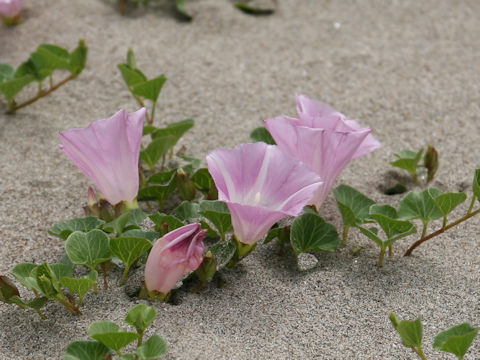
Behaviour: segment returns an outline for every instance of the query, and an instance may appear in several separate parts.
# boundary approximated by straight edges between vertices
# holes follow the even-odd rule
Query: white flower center
[[[261,195],[260,192],[258,192],[255,194],[254,203],[256,205],[258,205],[259,204],[261,199]]]

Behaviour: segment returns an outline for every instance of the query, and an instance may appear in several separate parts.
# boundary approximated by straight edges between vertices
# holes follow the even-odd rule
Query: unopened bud
[[[439,163],[438,157],[438,153],[434,147],[430,145],[429,145],[425,154],[424,159],[424,166],[427,170],[427,182],[431,182],[433,179],[438,169]]]
[[[177,187],[181,197],[184,200],[190,201],[194,199],[196,194],[196,189],[194,184],[190,178],[189,174],[180,169],[176,175],[177,181]]]
[[[202,262],[195,272],[195,273],[202,283],[206,283],[212,279],[215,274],[216,270],[216,261],[211,251],[208,251],[204,257]]]
[[[10,299],[14,296],[20,296],[18,289],[8,277],[0,275],[0,301],[6,302],[7,303],[11,303]]]

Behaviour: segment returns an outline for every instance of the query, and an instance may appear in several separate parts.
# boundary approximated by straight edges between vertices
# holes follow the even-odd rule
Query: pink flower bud
[[[197,269],[202,262],[204,247],[203,239],[205,238],[207,231],[202,229],[200,223],[193,223],[174,230],[157,240],[152,249],[147,260],[145,271],[145,285],[148,291],[156,291],[160,293],[165,294],[175,287],[176,283],[182,279],[184,275]]]
[[[0,15],[6,18],[13,18],[19,16],[22,8],[22,0],[0,0]]]

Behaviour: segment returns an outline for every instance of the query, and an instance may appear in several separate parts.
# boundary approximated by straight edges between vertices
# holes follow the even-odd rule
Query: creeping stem
[[[11,114],[15,113],[15,111],[19,109],[29,105],[46,96],[61,86],[70,81],[76,78],[76,77],[77,76],[72,74],[66,78],[55,85],[51,87],[47,90],[40,90],[36,96],[18,105],[16,105],[13,101],[10,105],[10,107],[6,114]]]
[[[421,245],[424,242],[434,237],[443,233],[447,230],[459,224],[476,215],[480,213],[480,208],[476,210],[468,212],[466,215],[449,224],[434,232],[428,235],[424,236],[423,236],[417,241],[413,244],[410,247],[405,253],[404,256],[410,256],[414,249]]]

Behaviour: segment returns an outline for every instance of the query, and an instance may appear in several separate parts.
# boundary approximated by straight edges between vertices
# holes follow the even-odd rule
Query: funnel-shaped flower
[[[165,294],[169,292],[183,276],[192,271],[196,270],[202,262],[202,258],[204,247],[203,239],[206,237],[206,230],[202,230],[200,223],[194,223],[179,228],[172,231],[156,241],[148,257],[145,270],[145,285],[148,291],[156,291]]]
[[[6,18],[13,18],[19,16],[22,8],[22,0],[0,0],[0,15]]]
[[[316,190],[321,186],[322,182],[319,176],[302,164],[286,156],[278,147],[259,142],[241,145],[232,150],[226,149],[218,149],[210,153],[207,157],[208,168],[218,189],[218,198],[226,203],[231,213],[234,231],[238,241],[247,244],[253,244],[263,237],[274,223],[285,217],[298,215],[306,204],[310,202]]]
[[[61,149],[70,159],[96,186],[110,204],[115,205],[122,201],[133,202],[137,196],[139,185],[138,165],[141,140],[146,109],[143,108],[129,115],[125,110],[121,110],[109,118],[96,121],[85,128],[67,130],[60,133]]]
[[[351,160],[366,154],[380,147],[380,143],[372,136],[370,128],[362,128],[355,120],[347,120],[344,115],[338,112],[326,104],[312,100],[303,95],[298,95],[296,99],[299,119],[282,116],[264,121],[266,127],[280,148],[293,158],[301,161],[315,171],[324,180],[324,185],[316,193],[312,203],[318,208],[322,203],[333,186],[336,179],[343,169]]]

